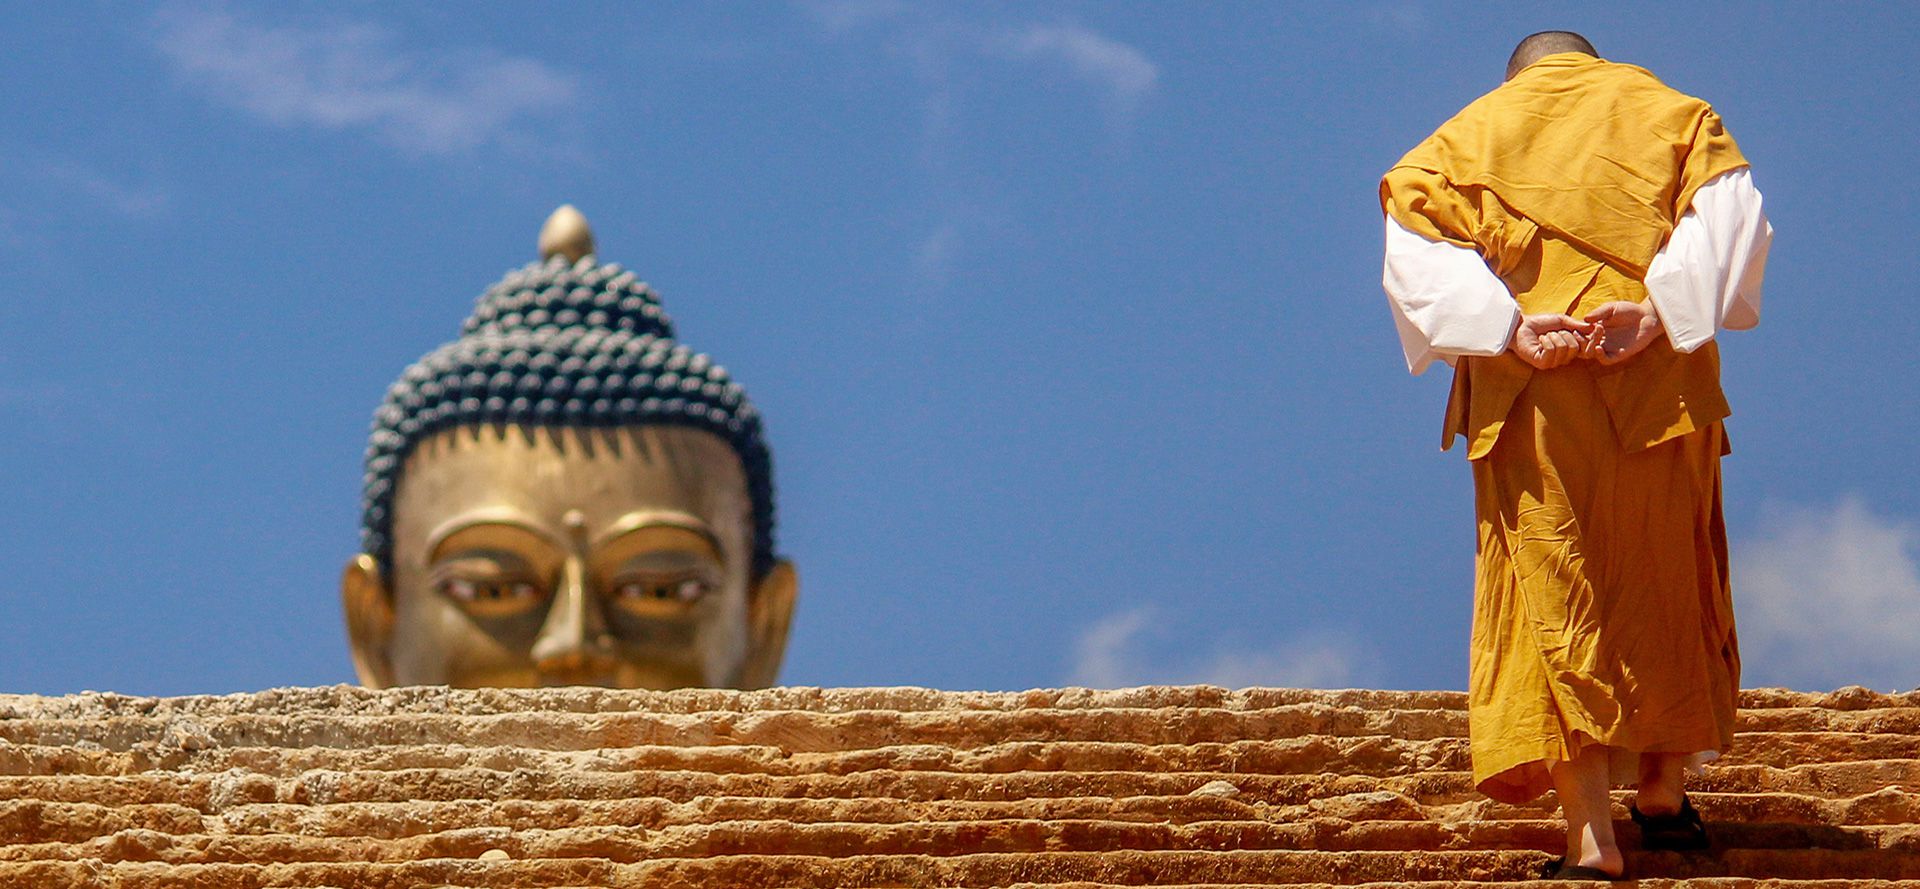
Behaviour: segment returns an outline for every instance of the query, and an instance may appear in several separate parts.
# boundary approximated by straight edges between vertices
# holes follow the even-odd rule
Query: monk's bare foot
[[[1611,835],[1605,837],[1605,843],[1590,830],[1576,829],[1570,825],[1567,851],[1565,860],[1570,863],[1597,869],[1615,877],[1622,875],[1624,871],[1624,857]]]
[[[1589,744],[1575,758],[1550,765],[1549,772],[1567,824],[1567,862],[1597,869],[1616,877],[1624,872],[1624,861],[1614,835],[1608,791],[1608,749],[1602,746]]]

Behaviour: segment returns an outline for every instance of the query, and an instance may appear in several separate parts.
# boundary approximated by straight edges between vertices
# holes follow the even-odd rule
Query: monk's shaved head
[[[1545,56],[1557,53],[1578,52],[1597,57],[1598,53],[1590,42],[1579,34],[1568,31],[1543,31],[1528,36],[1518,44],[1510,57],[1506,70],[1506,78],[1510,79],[1520,71]]]

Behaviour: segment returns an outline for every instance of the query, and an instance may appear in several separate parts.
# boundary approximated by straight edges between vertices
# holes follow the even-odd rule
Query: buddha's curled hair
[[[439,347],[406,369],[374,415],[365,461],[362,519],[362,550],[390,568],[392,506],[400,469],[416,443],[446,428],[484,424],[576,428],[671,424],[710,431],[727,442],[741,460],[752,504],[754,529],[753,576],[761,577],[774,565],[774,509],[770,458],[757,412],[723,368],[673,340],[672,326],[653,290],[616,265],[598,265],[590,254],[571,265],[559,256],[515,270],[481,295],[459,338]]]

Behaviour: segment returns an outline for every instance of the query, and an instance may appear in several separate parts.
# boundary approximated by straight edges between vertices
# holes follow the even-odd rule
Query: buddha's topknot
[[[774,564],[774,512],[771,463],[757,412],[721,366],[673,341],[673,328],[653,290],[616,265],[599,265],[590,254],[570,264],[559,255],[512,272],[481,295],[459,338],[434,350],[406,369],[374,415],[365,464],[362,523],[362,550],[390,568],[392,507],[400,469],[414,445],[439,431],[460,426],[501,425],[578,428],[671,424],[709,431],[726,441],[741,460],[752,504],[754,530],[753,575],[762,577]]]

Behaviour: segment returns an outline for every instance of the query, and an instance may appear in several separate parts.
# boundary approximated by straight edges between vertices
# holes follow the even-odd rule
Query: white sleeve
[[[1754,187],[1747,167],[1716,176],[1698,190],[1668,240],[1649,265],[1645,281],[1649,296],[1676,352],[1691,352],[1713,338],[1719,329],[1746,329],[1758,325],[1764,269],[1773,233],[1763,211],[1761,195]]]
[[[1410,372],[1421,375],[1436,358],[1452,365],[1455,355],[1489,356],[1504,353],[1520,316],[1519,307],[1502,281],[1494,275],[1478,252],[1446,242],[1431,240],[1403,227],[1390,214],[1386,219],[1386,244],[1383,280]]]

